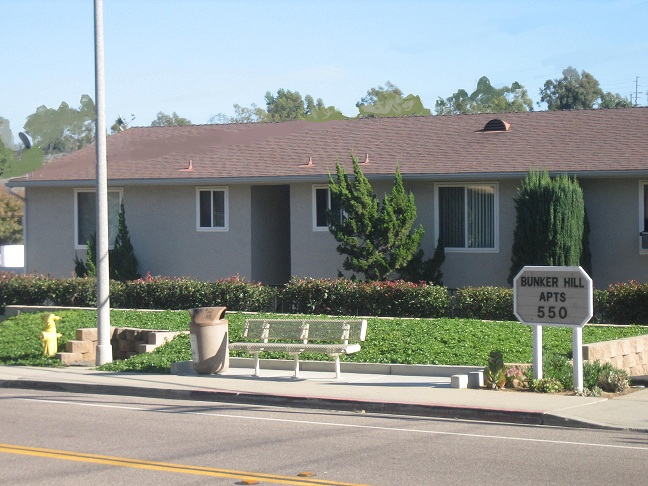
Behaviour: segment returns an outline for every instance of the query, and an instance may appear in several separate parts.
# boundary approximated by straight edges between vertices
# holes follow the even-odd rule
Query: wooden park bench
[[[292,354],[294,358],[294,378],[300,378],[299,359],[300,353],[305,352],[323,353],[335,357],[335,378],[340,379],[340,354],[350,354],[360,351],[359,341],[365,341],[367,321],[358,319],[354,320],[311,320],[289,319],[246,319],[243,332],[243,338],[250,341],[229,343],[229,349],[249,352],[255,356],[255,367],[254,376],[261,376],[260,371],[259,353],[263,351],[270,352],[284,352]]]

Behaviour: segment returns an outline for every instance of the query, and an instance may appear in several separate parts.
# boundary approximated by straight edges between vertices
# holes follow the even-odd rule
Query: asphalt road
[[[645,484],[648,467],[648,434],[539,426],[527,426],[354,413],[123,397],[0,389],[0,483],[15,485],[82,484],[86,485],[293,484],[453,485],[596,484]]]

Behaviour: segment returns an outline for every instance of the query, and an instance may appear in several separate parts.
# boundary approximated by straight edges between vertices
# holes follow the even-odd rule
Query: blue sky
[[[479,78],[486,75],[497,88],[518,81],[526,87],[535,103],[546,79],[557,79],[568,65],[595,75],[604,90],[628,96],[635,91],[635,79],[639,75],[639,104],[646,105],[648,86],[648,1],[525,1],[321,0],[104,0],[106,111],[108,126],[122,113],[128,120],[135,113],[134,125],[149,125],[159,111],[175,112],[197,124],[218,113],[233,115],[232,104],[265,106],[264,95],[282,88],[313,96],[351,116],[357,115],[356,102],[372,87],[391,81],[406,93],[419,95],[427,108],[433,109],[437,97],[446,98],[460,88],[473,91]],[[94,0],[0,0],[0,116],[9,119],[15,138],[29,115],[42,105],[55,109],[64,101],[77,108],[82,94],[94,95]]]

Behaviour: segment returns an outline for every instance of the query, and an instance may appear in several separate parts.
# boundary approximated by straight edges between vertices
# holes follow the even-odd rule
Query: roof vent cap
[[[510,130],[510,124],[500,119],[493,119],[488,121],[482,130],[484,132],[505,132]]]

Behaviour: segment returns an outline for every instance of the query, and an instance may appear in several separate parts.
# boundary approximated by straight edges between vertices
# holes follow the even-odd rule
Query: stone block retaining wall
[[[113,359],[126,359],[134,355],[153,351],[157,347],[174,338],[179,332],[116,327],[110,327],[110,340],[113,351]],[[98,328],[83,328],[76,331],[76,339],[66,342],[66,351],[57,353],[56,357],[66,364],[85,362],[94,362],[96,358],[96,350],[98,342]]]
[[[648,335],[625,338],[616,340],[583,345],[583,359],[590,361],[608,362],[614,367],[627,370],[630,376],[635,376],[648,375]]]

